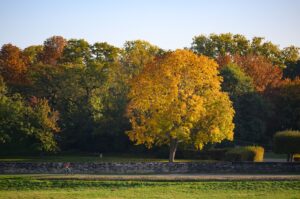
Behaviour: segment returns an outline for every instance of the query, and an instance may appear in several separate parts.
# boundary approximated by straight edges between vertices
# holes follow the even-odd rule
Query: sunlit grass
[[[32,176],[2,176],[0,179],[0,198],[6,199],[11,198],[97,198],[300,198],[300,181],[222,181],[214,181],[178,182],[174,181],[170,182],[156,181],[110,181],[88,180],[69,180],[57,179],[53,180],[47,179],[39,179]]]
[[[106,155],[104,154],[102,158],[101,158],[97,155],[91,156],[93,155],[67,155],[45,156],[0,156],[0,162],[97,162],[130,162],[168,162],[168,159],[159,158],[147,157],[135,156],[127,154],[111,155],[110,154]],[[214,160],[210,160],[190,159],[175,159],[175,162],[215,162]]]

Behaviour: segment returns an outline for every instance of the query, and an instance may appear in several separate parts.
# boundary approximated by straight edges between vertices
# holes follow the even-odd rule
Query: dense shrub
[[[225,155],[225,160],[230,161],[248,161],[259,162],[263,161],[264,153],[264,148],[259,146],[248,146],[244,147],[239,147],[228,150]]]
[[[211,160],[224,160],[225,154],[229,149],[227,148],[213,148],[211,149],[207,149],[199,151],[195,150],[178,150],[176,156],[177,158],[194,159]]]
[[[293,154],[300,153],[300,131],[286,130],[285,131],[277,132],[274,136],[273,141],[274,139],[274,144],[273,148],[275,153],[287,154],[288,156],[287,160],[290,161],[292,160],[293,156]]]
[[[213,149],[210,149],[205,152],[205,154],[207,157],[207,159],[218,160],[224,160],[225,155],[228,151],[230,149],[226,148],[217,148]]]

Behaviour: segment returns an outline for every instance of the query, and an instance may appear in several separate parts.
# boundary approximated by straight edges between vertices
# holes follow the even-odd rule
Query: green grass
[[[171,182],[153,181],[110,181],[88,180],[39,179],[32,176],[8,176],[0,176],[0,198],[6,199],[13,198],[59,198],[129,198],[196,198],[281,198],[300,198],[300,181],[223,181],[203,181],[189,182],[175,181]]]
[[[100,158],[99,155],[83,154],[76,155],[73,154],[69,155],[57,155],[35,156],[0,156],[0,162],[168,162],[168,159],[158,158],[147,156],[127,154],[103,154],[103,158]],[[266,152],[264,158],[267,159],[281,159],[285,160],[287,155],[283,154],[276,154],[272,152]],[[216,160],[211,160],[189,159],[175,159],[175,162],[216,162]],[[300,154],[295,155],[300,157]]]
[[[264,158],[275,159],[286,159],[286,155],[284,154],[277,154],[273,152],[265,152],[264,157]]]
[[[157,158],[149,157],[135,156],[128,154],[104,154],[102,158],[96,155],[62,155],[40,156],[0,156],[0,162],[168,162],[168,159]],[[210,162],[214,162],[216,161],[210,160],[204,160],[182,159],[176,159],[175,162],[188,162],[193,161]]]
[[[274,160],[278,159],[283,160],[281,159],[286,160],[287,156],[286,154],[277,154],[273,152],[265,152],[264,157],[264,159],[274,159]],[[294,157],[299,157],[300,159],[300,154],[294,154]]]

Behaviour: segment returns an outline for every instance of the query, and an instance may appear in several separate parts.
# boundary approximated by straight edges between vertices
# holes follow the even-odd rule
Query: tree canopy
[[[0,152],[26,151],[29,147],[33,151],[53,151],[57,149],[64,151],[103,152],[127,152],[147,150],[145,146],[152,147],[150,151],[161,157],[165,157],[165,147],[170,146],[170,159],[173,159],[177,146],[179,150],[191,150],[228,145],[251,145],[258,144],[270,149],[274,132],[288,129],[299,129],[299,77],[299,48],[295,46],[283,48],[261,37],[248,38],[239,34],[226,33],[222,34],[201,35],[194,37],[190,50],[165,50],[144,40],[127,41],[121,48],[105,42],[90,43],[82,38],[65,39],[61,36],[53,36],[48,38],[40,45],[29,46],[23,49],[11,44],[4,44],[0,51],[0,115],[1,135]],[[233,139],[220,144],[209,144]],[[136,146],[133,143],[142,145]]]
[[[177,144],[181,142],[188,143],[193,143],[196,148],[202,149],[205,144],[209,143],[220,142],[225,139],[233,140],[233,131],[234,125],[232,121],[234,113],[231,103],[227,94],[221,91],[221,78],[218,76],[217,65],[214,61],[204,56],[198,56],[187,50],[176,50],[175,52],[169,53],[162,57],[157,59],[145,67],[143,71],[135,78],[130,82],[131,89],[129,93],[129,102],[127,112],[129,118],[132,125],[132,130],[128,132],[129,138],[139,144],[146,144],[149,148],[153,145],[170,144],[170,155],[169,160],[174,162],[174,158]]]

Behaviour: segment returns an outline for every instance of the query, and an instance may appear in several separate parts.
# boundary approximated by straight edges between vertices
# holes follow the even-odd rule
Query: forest
[[[21,154],[70,152],[95,152],[100,153],[139,152],[144,153],[150,148],[157,153],[165,147],[178,145],[179,150],[195,150],[210,147],[258,145],[268,149],[272,147],[273,136],[276,132],[289,129],[300,130],[300,71],[299,48],[295,46],[283,48],[261,37],[254,37],[250,40],[239,34],[226,33],[222,34],[199,35],[194,37],[190,46],[180,50],[165,50],[144,40],[126,41],[122,49],[105,42],[88,43],[85,39],[66,39],[61,36],[53,36],[45,40],[43,44],[30,46],[22,49],[12,44],[3,44],[0,54],[0,154]],[[189,94],[196,89],[205,99]],[[181,63],[185,64],[183,69],[178,69]],[[170,117],[176,122],[169,124]],[[165,110],[166,104],[171,109]],[[180,78],[180,85],[176,87]],[[176,98],[172,95],[177,92]]]

